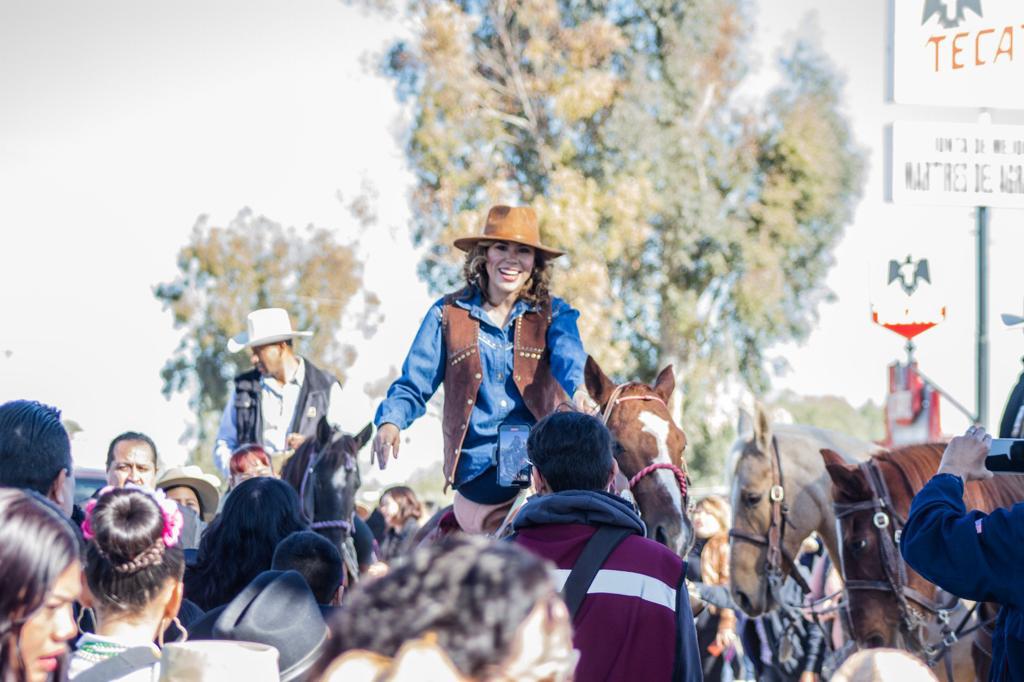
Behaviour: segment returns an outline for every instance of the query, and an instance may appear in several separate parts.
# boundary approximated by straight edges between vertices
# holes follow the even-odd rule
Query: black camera
[[[998,474],[1024,474],[1024,439],[1000,439],[992,439],[989,455],[985,458],[985,465],[988,470]]]

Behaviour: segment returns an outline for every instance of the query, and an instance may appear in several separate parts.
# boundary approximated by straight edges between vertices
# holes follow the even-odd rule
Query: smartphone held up
[[[1024,439],[1008,439],[998,438],[992,440],[989,454],[985,460],[986,468],[996,474],[1024,474]]]

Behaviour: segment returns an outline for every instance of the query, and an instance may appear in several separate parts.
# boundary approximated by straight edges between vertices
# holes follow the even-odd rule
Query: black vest
[[[1024,430],[1024,426],[1018,418],[1024,405],[1024,373],[1022,373],[1016,385],[1012,390],[1003,413],[998,436],[1000,438],[1021,438],[1021,434]]]
[[[329,404],[331,387],[337,382],[336,378],[312,364],[309,360],[304,359],[305,375],[287,433],[298,433],[308,438],[315,435],[318,420],[327,414]],[[260,402],[261,388],[259,371],[254,369],[235,377],[235,396],[234,403],[238,444],[252,443],[263,444],[263,426]]]

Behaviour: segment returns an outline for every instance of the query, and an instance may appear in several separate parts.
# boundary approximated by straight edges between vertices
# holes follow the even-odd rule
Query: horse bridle
[[[315,468],[321,457],[322,453],[321,449],[315,449],[311,454],[300,484],[299,493],[302,515],[310,524],[310,528],[315,530],[319,529],[334,528],[340,529],[346,533],[352,533],[354,518],[314,521],[315,509],[315,486],[311,486],[307,497],[307,485],[312,477],[315,477]],[[345,449],[344,455],[345,459],[343,466],[349,472],[357,466],[355,457]],[[324,449],[330,446],[339,438],[343,438],[345,434],[340,434],[331,438]]]
[[[796,566],[795,558],[784,547],[785,528],[787,524],[792,525],[788,518],[790,510],[786,502],[781,458],[776,439],[773,435],[772,440],[772,451],[769,455],[771,466],[772,484],[769,490],[770,518],[769,527],[765,535],[758,535],[735,528],[729,529],[729,537],[767,548],[765,571],[769,592],[780,606],[800,607],[804,605],[788,604],[782,599],[781,588],[785,577],[784,568],[790,569],[790,574],[806,594],[811,592],[811,588]]]
[[[918,652],[925,656],[930,666],[945,658],[948,679],[952,679],[950,648],[958,639],[974,631],[979,625],[966,630],[964,628],[977,607],[977,603],[967,612],[956,628],[951,625],[951,614],[963,604],[955,595],[948,604],[941,604],[907,585],[906,565],[899,552],[900,537],[906,521],[896,510],[883,475],[875,462],[870,459],[858,465],[871,490],[872,499],[854,503],[834,502],[840,563],[846,590],[865,590],[892,593],[898,601],[901,621],[900,626]],[[842,519],[864,510],[872,513],[872,524],[877,532],[885,580],[850,580],[846,578]],[[921,637],[921,627],[930,624],[914,604],[932,614],[940,628],[941,640],[935,644],[930,644]],[[848,623],[850,634],[854,633],[851,619]]]
[[[669,462],[655,462],[640,469],[628,480],[628,488],[630,492],[642,478],[658,470],[668,470],[673,473],[681,493],[684,507],[683,513],[689,512],[688,481],[688,476],[686,471]],[[613,411],[620,403],[631,401],[653,401],[662,405],[668,412],[668,407],[665,401],[659,396],[652,393],[639,395],[621,396],[624,389],[635,384],[621,384],[615,388],[601,415],[602,422],[606,427]]]

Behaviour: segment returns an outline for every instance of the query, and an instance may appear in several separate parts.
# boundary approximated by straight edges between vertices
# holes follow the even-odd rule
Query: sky
[[[81,3],[64,0],[6,0],[0,6],[0,225],[4,250],[0,279],[0,399],[32,398],[58,406],[85,429],[73,442],[77,463],[101,465],[109,439],[127,429],[146,431],[157,441],[166,462],[181,462],[188,448],[180,440],[189,418],[184,396],[162,397],[159,370],[180,339],[151,289],[176,275],[175,257],[201,214],[223,226],[244,206],[286,225],[327,227],[358,246],[365,264],[365,285],[382,297],[386,317],[373,339],[350,338],[360,351],[344,392],[354,431],[372,418],[374,407],[361,389],[400,364],[432,295],[415,274],[418,256],[408,234],[410,177],[401,146],[409,115],[395,99],[392,85],[371,66],[398,29],[392,22],[333,0],[280,1],[244,0],[153,2],[121,0]],[[964,208],[896,206],[883,201],[883,126],[894,120],[974,121],[977,110],[940,110],[884,104],[886,2],[788,0],[759,3],[752,32],[757,65],[745,88],[752,98],[774,82],[773,58],[799,26],[810,27],[847,81],[843,102],[857,139],[869,155],[864,196],[836,251],[827,283],[837,299],[821,307],[816,328],[806,341],[771,349],[791,366],[774,384],[806,395],[840,395],[855,405],[885,397],[887,363],[903,356],[901,339],[869,322],[870,302],[889,258],[929,257],[935,290],[947,301],[948,320],[920,338],[918,356],[922,369],[968,406],[974,405],[975,258],[972,211]],[[1024,338],[998,325],[998,312],[1024,311],[1024,288],[1013,276],[1023,242],[1020,211],[993,210],[990,231],[991,423],[995,423],[1019,370]],[[375,482],[398,482],[440,453],[438,422],[424,418],[409,431],[400,461]],[[363,234],[344,206],[369,183],[377,194],[378,225]],[[967,425],[946,406],[943,426],[951,433]],[[1021,113],[992,112],[994,123],[1024,123]]]

